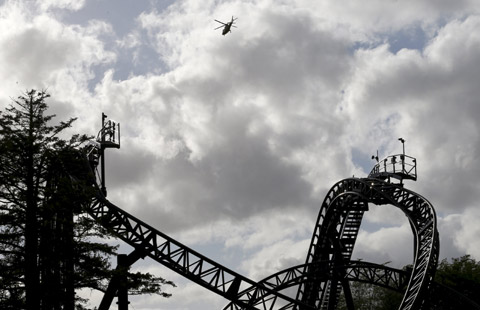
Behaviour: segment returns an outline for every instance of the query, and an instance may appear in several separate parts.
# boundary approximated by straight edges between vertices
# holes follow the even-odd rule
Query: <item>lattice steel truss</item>
[[[436,225],[436,218],[434,208],[425,198],[405,188],[400,184],[396,184],[372,178],[349,178],[336,183],[327,194],[321,208],[312,239],[306,262],[306,264],[321,261],[330,261],[334,270],[336,265],[341,265],[349,261],[358,230],[362,212],[366,211],[369,202],[378,205],[388,204],[396,207],[403,211],[410,222],[414,236],[414,257],[412,273],[407,286],[404,297],[399,309],[420,309],[427,296],[438,263],[439,241]],[[314,280],[313,274],[324,271],[317,268],[307,268],[306,277],[313,279],[302,284],[298,290],[297,299],[301,300],[308,305],[313,305],[318,309],[334,309],[337,302],[337,297],[342,287],[349,300],[349,289],[345,274],[337,273],[332,279],[325,281]]]
[[[345,265],[338,265],[331,261],[323,261],[315,263],[310,263],[292,267],[281,271],[270,276],[257,283],[264,285],[274,291],[280,291],[285,290],[291,287],[295,287],[299,285],[312,284],[318,281],[323,282],[331,280],[336,272],[340,272],[345,275],[345,279],[350,282],[355,281],[372,284],[403,293],[406,287],[409,275],[407,271],[400,270],[381,265],[359,261],[350,261]],[[326,270],[326,272],[316,274],[311,277],[306,277],[305,270],[309,269]],[[251,287],[239,293],[240,299],[246,298],[251,295],[255,288]],[[227,305],[224,310],[242,309],[242,307],[237,305],[232,302]],[[282,309],[286,309],[295,308],[295,304],[289,303],[283,305]]]
[[[367,178],[350,178],[339,181],[328,192],[320,209],[305,264],[281,271],[258,282],[254,281],[235,272],[191,249],[126,212],[106,199],[104,193],[93,179],[89,182],[96,191],[92,201],[86,210],[91,216],[125,242],[135,248],[136,255],[149,257],[183,276],[230,301],[224,309],[319,309],[332,310],[337,306],[339,294],[343,293],[349,310],[354,308],[350,286],[350,281],[359,281],[381,286],[403,293],[404,297],[399,307],[400,310],[421,309],[426,305],[433,286],[433,279],[438,259],[439,243],[435,212],[432,205],[423,197],[403,187],[402,183],[391,183],[385,169],[379,169],[380,178],[375,178],[375,173]],[[351,257],[364,213],[371,203],[378,205],[391,205],[403,211],[410,223],[414,238],[414,258],[411,270],[405,271],[365,262],[352,261]],[[87,170],[95,168],[98,163],[98,158],[92,159],[92,150],[89,150],[86,165]]]
[[[245,277],[198,253],[119,208],[108,201],[99,189],[94,200],[87,210],[90,215],[105,227],[112,231],[116,236],[139,251],[190,280],[220,295],[246,309],[255,309],[256,304],[269,305],[269,309],[274,309],[277,299],[294,304],[302,305],[306,309],[314,309],[314,307],[306,305],[292,298]],[[242,286],[249,286],[254,288],[254,292],[250,298],[244,299],[239,298],[239,291]],[[255,304],[250,304],[250,300],[255,300]]]

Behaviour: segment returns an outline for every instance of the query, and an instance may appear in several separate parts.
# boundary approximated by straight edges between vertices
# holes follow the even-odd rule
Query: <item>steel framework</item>
[[[295,287],[302,285],[328,281],[335,277],[335,273],[342,272],[345,276],[345,280],[349,282],[354,281],[372,284],[403,293],[407,284],[409,272],[392,268],[382,265],[359,261],[350,261],[345,265],[338,265],[331,261],[322,261],[320,262],[304,264],[286,269],[272,275],[262,280],[258,283],[263,285],[275,291],[280,291],[285,290],[291,287]],[[240,299],[250,300],[254,293],[255,287],[251,287],[239,292]],[[325,272],[315,274],[310,277],[306,277],[305,270],[310,269],[325,270]],[[223,310],[243,309],[231,301]],[[283,304],[282,309],[294,308],[295,304]]]
[[[319,261],[327,261],[332,262],[333,266],[344,264],[350,260],[351,255],[363,214],[368,208],[368,203],[373,203],[379,205],[390,204],[402,210],[410,222],[414,236],[414,257],[412,273],[399,309],[420,309],[426,297],[434,275],[438,261],[439,243],[435,212],[432,205],[423,197],[405,188],[400,184],[395,184],[372,178],[361,179],[349,178],[336,183],[328,193],[322,205],[315,228],[307,258],[306,263],[311,263]],[[313,279],[301,285],[296,298],[307,304],[312,305],[319,309],[335,309],[338,295],[343,287],[346,298],[350,300],[348,283],[345,279],[345,274],[337,272],[332,279],[325,281],[320,281]],[[311,267],[306,269],[307,278],[316,273],[325,271],[321,269]]]
[[[85,166],[92,176],[90,183],[95,193],[86,210],[91,216],[121,239],[134,248],[135,258],[147,256],[194,282],[231,301],[224,309],[319,309],[332,310],[336,308],[339,296],[343,292],[348,309],[354,309],[350,285],[350,281],[359,281],[381,286],[403,293],[403,298],[399,310],[416,310],[426,308],[432,292],[442,291],[433,282],[439,251],[439,239],[434,208],[428,200],[414,192],[404,188],[403,179],[416,179],[416,160],[403,154],[389,157],[377,164],[367,178],[347,178],[336,183],[328,192],[322,204],[314,230],[305,264],[284,270],[257,282],[235,272],[193,250],[154,228],[108,201],[106,197],[103,165],[101,174],[94,173],[100,161],[104,166],[104,148],[120,146],[115,143],[115,133],[103,128],[101,138],[87,150]],[[414,239],[414,257],[411,270],[405,271],[365,262],[352,261],[351,257],[364,213],[370,204],[395,206],[404,212],[410,223]],[[391,183],[391,178],[398,179],[400,183]],[[297,292],[291,296],[292,289]]]

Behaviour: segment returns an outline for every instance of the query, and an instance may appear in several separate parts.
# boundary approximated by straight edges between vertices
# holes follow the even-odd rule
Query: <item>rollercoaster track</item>
[[[410,271],[388,267],[388,266],[361,261],[351,261],[343,266],[334,266],[332,262],[326,261],[314,263],[298,265],[278,272],[265,278],[258,283],[270,288],[275,291],[282,291],[306,282],[304,271],[307,267],[319,267],[314,265],[325,265],[324,268],[328,270],[335,268],[344,269],[344,273],[348,282],[359,282],[382,287],[399,293],[404,294],[410,277]],[[431,290],[428,295],[430,306],[434,309],[466,309],[479,310],[480,306],[460,293],[453,289],[439,283],[433,281]],[[325,281],[332,278],[332,273],[316,274],[316,278]],[[239,310],[243,308],[233,303],[229,303],[223,310]],[[241,299],[241,295],[251,294],[255,289],[251,287],[239,293]],[[283,307],[290,307],[293,305],[287,304]]]
[[[342,269],[346,280],[361,282],[383,287],[400,293],[404,293],[406,288],[409,276],[409,272],[382,265],[360,261],[350,261],[344,265],[336,265],[331,261],[320,261],[322,262],[309,263],[296,266],[280,271],[258,282],[259,283],[275,291],[281,291],[313,280],[305,276],[304,270],[309,269],[321,269],[330,271],[328,272],[315,274],[313,281],[326,281],[333,278],[333,268]],[[239,298],[240,300],[245,296],[251,295],[255,288],[251,287],[239,292]],[[230,303],[222,309],[226,310],[238,310],[242,308],[232,303]],[[284,304],[285,310],[295,305],[289,304]]]
[[[188,279],[229,300],[244,309],[259,309],[254,306],[260,304],[262,309],[268,305],[268,309],[289,309],[275,306],[277,300],[294,306],[300,306],[305,309],[315,309],[310,306],[256,282],[233,271],[193,250],[135,217],[108,201],[93,178],[89,182],[95,193],[91,202],[86,208],[86,212],[103,226],[108,229],[116,236],[144,255],[149,257]],[[248,298],[238,299],[238,292],[243,287],[253,287],[253,294]],[[85,162],[85,168],[91,176],[95,176],[88,158]]]
[[[390,204],[402,210],[410,222],[414,236],[414,258],[412,272],[399,310],[420,309],[433,279],[435,269],[438,261],[439,241],[436,225],[436,216],[432,205],[423,197],[399,185],[372,178],[348,178],[340,181],[333,186],[327,194],[321,207],[307,257],[306,264],[325,260],[333,262],[333,266],[340,265],[347,261],[351,253],[349,249],[345,250],[346,241],[355,242],[344,237],[345,229],[349,228],[349,223],[354,222],[353,218],[365,210],[368,203],[373,203],[379,205]],[[339,284],[342,274],[338,277],[325,281],[316,280],[313,276],[318,270],[307,268],[305,273],[307,278],[311,278],[300,285],[297,294],[297,299],[309,305],[313,305],[318,309],[335,309],[338,295],[343,286],[344,292],[349,290],[347,281]],[[354,225],[353,233],[354,239],[358,230],[357,225]]]
[[[348,309],[354,309],[349,281],[362,281],[405,292],[399,310],[421,309],[431,287],[438,258],[439,244],[435,212],[432,205],[423,197],[404,188],[402,184],[391,183],[371,176],[367,178],[348,178],[335,183],[327,194],[321,206],[308,252],[305,264],[287,269],[258,282],[254,281],[235,272],[191,249],[133,216],[107,200],[95,177],[95,171],[99,160],[93,162],[89,156],[85,156],[85,169],[92,178],[89,183],[95,194],[85,211],[119,238],[135,248],[135,255],[142,257],[148,256],[190,280],[231,301],[225,309],[319,309],[332,310],[336,307],[339,296],[343,290]],[[369,263],[352,262],[351,258],[362,220],[369,203],[380,205],[391,205],[402,210],[410,222],[414,237],[414,258],[410,274],[390,268]],[[281,292],[285,289],[297,287],[296,297],[291,297]]]
[[[404,295],[398,310],[454,309],[459,308],[480,310],[480,306],[459,293],[433,281],[438,260],[439,244],[435,211],[432,205],[423,197],[403,187],[403,179],[417,180],[416,159],[404,154],[393,155],[377,162],[367,178],[350,178],[339,181],[329,190],[320,208],[305,263],[276,273],[258,282],[243,276],[200,254],[121,209],[106,199],[104,150],[108,148],[120,148],[120,126],[102,113],[102,128],[98,134],[97,139],[75,154],[82,158],[84,166],[76,167],[77,161],[72,161],[72,166],[64,162],[64,167],[71,175],[74,187],[84,190],[92,199],[85,207],[85,211],[105,228],[135,249],[130,255],[119,255],[117,269],[127,268],[140,258],[147,256],[194,282],[230,301],[224,310],[256,309],[283,310],[335,310],[342,292],[348,310],[355,310],[350,283],[356,281],[379,286],[399,292]],[[409,221],[413,234],[413,244],[414,254],[412,268],[401,270],[362,261],[351,261],[352,255],[364,214],[371,203],[378,205],[391,205],[403,211]],[[125,279],[115,275],[110,282],[99,309],[108,310],[114,297],[118,292],[119,306],[121,294],[123,310],[128,308],[128,292],[124,289],[120,295],[120,283],[125,283]],[[399,183],[389,182],[395,178]]]
[[[324,218],[329,220],[323,222],[318,228],[318,238],[314,235],[315,244],[313,246],[315,250],[311,255],[311,259],[307,259],[307,263],[311,262],[328,261],[332,262],[331,266],[336,272],[332,270],[328,270],[326,265],[320,265],[310,264],[305,270],[305,274],[310,275],[313,281],[307,281],[300,286],[297,293],[297,299],[302,301],[317,308],[325,308],[336,304],[336,300],[342,289],[347,292],[349,291],[348,283],[345,281],[345,275],[342,268],[335,268],[349,262],[351,257],[363,214],[368,208],[361,195],[357,193],[350,195],[342,192],[335,196],[329,203],[330,208],[323,208],[320,213],[319,218]],[[326,281],[321,281],[312,277],[319,273],[331,273],[333,276]],[[348,208],[341,207],[348,206]]]

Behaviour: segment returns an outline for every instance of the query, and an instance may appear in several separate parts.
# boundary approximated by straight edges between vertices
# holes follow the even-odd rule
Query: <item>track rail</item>
[[[325,262],[312,263],[312,265],[324,265],[323,268],[327,270],[333,270],[333,268],[344,269],[344,273],[348,282],[359,282],[382,287],[399,293],[404,294],[406,290],[411,273],[411,270],[405,270],[393,268],[387,266],[361,261],[351,261],[343,266],[335,266],[330,262]],[[448,287],[433,281],[428,298],[430,302],[431,309],[466,309],[479,310],[480,306],[460,293]],[[305,264],[301,264],[278,272],[258,282],[276,291],[282,291],[301,284],[307,282],[304,271],[307,267],[316,267]],[[319,279],[325,281],[333,277],[332,273],[316,274]],[[237,310],[244,309],[235,304],[230,303],[222,310]],[[239,293],[242,294],[248,294],[254,288],[248,288]],[[292,305],[284,305],[288,307]]]
[[[434,283],[433,279],[438,261],[439,243],[435,211],[432,205],[424,197],[403,187],[403,179],[417,180],[416,159],[404,154],[393,155],[378,161],[367,178],[350,178],[339,181],[329,190],[321,206],[307,255],[305,264],[286,269],[257,282],[247,278],[200,254],[121,209],[106,199],[105,174],[105,149],[110,148],[120,148],[120,125],[111,120],[106,121],[107,116],[102,112],[102,128],[97,136],[97,140],[77,154],[85,159],[85,169],[75,170],[78,178],[72,177],[83,189],[89,188],[92,199],[85,210],[104,227],[135,249],[127,258],[130,264],[140,257],[148,256],[179,274],[230,301],[224,309],[261,309],[278,310],[289,309],[308,310],[312,309],[331,310],[336,308],[339,296],[343,292],[348,310],[354,310],[354,305],[350,285],[350,281],[358,281],[380,286],[405,294],[398,310],[418,310],[426,306],[447,305],[453,295],[457,302],[450,305],[476,309],[480,307],[460,294]],[[353,251],[363,217],[370,203],[378,205],[391,205],[403,211],[410,223],[414,238],[414,255],[412,268],[407,271],[370,263],[351,260]],[[114,298],[114,279],[108,300]],[[400,183],[391,183],[391,178],[397,179]],[[406,140],[399,138],[403,145]]]
[[[186,278],[227,299],[245,309],[257,309],[255,305],[261,305],[261,310],[267,304],[269,309],[284,309],[276,304],[277,300],[307,309],[314,309],[314,307],[305,304],[291,297],[282,294],[237,273],[197,252],[154,228],[108,201],[95,181],[91,183],[95,193],[91,202],[86,208],[86,212],[103,226],[108,229],[116,236],[146,256],[148,256]],[[254,294],[248,298],[239,299],[238,294],[241,287],[254,287]],[[94,176],[89,162],[86,160],[85,164]]]
[[[396,283],[397,289],[404,289],[404,297],[398,310],[420,309],[426,299],[431,286],[438,259],[439,243],[435,212],[432,205],[423,197],[404,188],[402,184],[396,184],[373,178],[349,178],[337,182],[327,194],[322,204],[314,230],[305,264],[287,269],[264,280],[256,282],[233,271],[193,250],[135,217],[108,201],[95,180],[90,182],[94,192],[93,198],[86,210],[93,218],[143,255],[148,256],[190,280],[231,301],[227,309],[320,309],[330,310],[335,309],[339,295],[343,291],[349,309],[354,309],[350,289],[349,282],[363,278],[366,282],[388,287]],[[368,210],[368,203],[392,205],[402,210],[410,222],[414,238],[414,255],[413,268],[406,282],[404,273],[400,278],[399,272],[365,263],[363,265],[350,261],[364,212]],[[296,298],[282,292],[283,288],[297,286]],[[96,174],[92,171],[99,162],[86,159],[85,164],[92,175]],[[374,270],[382,270],[382,277]]]
[[[346,259],[342,243],[344,230],[347,226],[353,210],[358,212],[364,211],[368,203],[379,205],[390,204],[402,210],[410,222],[414,236],[414,256],[412,272],[399,310],[419,309],[423,303],[431,285],[438,260],[439,242],[434,208],[425,198],[405,188],[400,184],[395,184],[378,179],[368,178],[363,179],[355,178],[348,178],[340,181],[333,186],[327,194],[319,213],[306,261],[307,264],[325,260],[332,262],[332,266],[344,264]],[[336,305],[340,278],[324,281],[318,281],[313,276],[317,270],[308,271],[307,267],[306,277],[312,279],[301,284],[297,293],[297,299],[318,309],[334,309]],[[344,291],[348,296],[348,281],[342,283]]]
[[[367,283],[379,286],[402,293],[405,291],[409,277],[409,273],[407,271],[396,269],[383,265],[360,261],[350,261],[345,265],[336,265],[331,261],[322,261],[322,262],[303,264],[286,269],[272,275],[262,280],[258,283],[270,288],[275,291],[281,291],[312,281],[312,279],[305,276],[305,270],[312,269],[327,270],[330,272],[319,273],[314,275],[314,281],[326,281],[330,280],[334,277],[334,273],[338,273],[338,269],[342,269],[342,272],[345,276],[345,280]],[[251,295],[254,288],[252,287],[244,290],[239,293],[240,299],[244,296]],[[233,303],[229,303],[223,310],[238,310],[242,308]],[[285,310],[295,306],[291,304],[284,304]]]

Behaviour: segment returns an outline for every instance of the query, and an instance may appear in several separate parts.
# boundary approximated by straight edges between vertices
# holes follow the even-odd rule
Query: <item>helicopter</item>
[[[230,22],[225,23],[215,19],[215,21],[222,24],[223,25],[216,28],[215,29],[215,30],[223,27],[222,35],[226,35],[229,32],[231,32],[231,27],[235,27],[235,28],[237,27],[233,25],[236,19],[238,18],[234,18],[232,15],[232,18]]]

